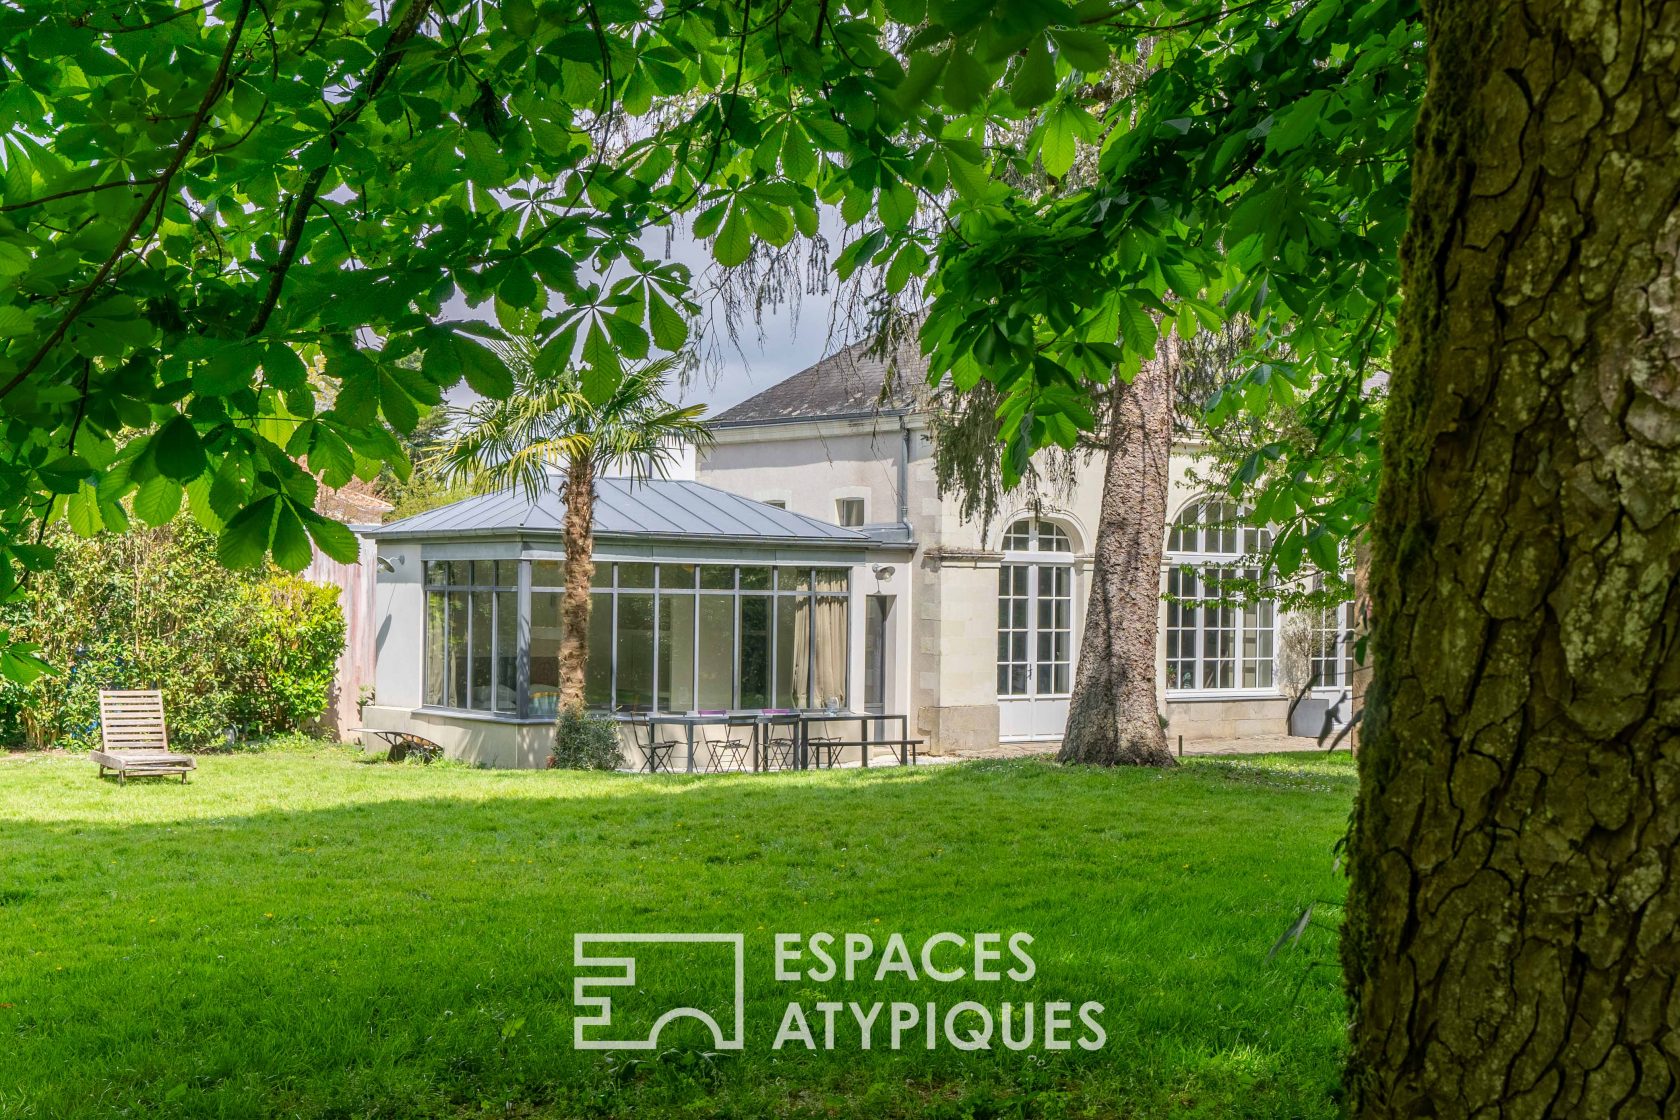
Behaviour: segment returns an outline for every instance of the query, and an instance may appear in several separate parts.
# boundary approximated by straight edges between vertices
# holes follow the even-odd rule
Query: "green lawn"
[[[1270,962],[1266,952],[1307,902],[1341,897],[1331,851],[1352,803],[1353,773],[1344,756],[1292,755],[1189,763],[1174,773],[1063,771],[1041,760],[847,772],[689,778],[372,765],[344,748],[311,748],[203,758],[192,784],[99,782],[89,761],[59,756],[0,759],[0,1117],[165,1116],[429,1117],[436,1116],[1164,1117],[1332,1117],[1344,1022],[1330,929],[1315,929]],[[655,1054],[598,1053],[572,1049],[572,934],[607,931],[740,931],[746,934],[746,1049],[713,1055],[696,1024],[672,1025]],[[838,1030],[834,1052],[770,1047],[789,1001],[956,1003],[969,998],[995,1010],[1004,1002],[1101,1001],[1104,1049],[963,1052],[910,1031],[897,1053]],[[1028,983],[774,980],[774,933],[904,933],[913,953],[928,933],[1031,932],[1036,974]],[[630,1021],[681,999],[697,1007],[728,1003],[729,973],[679,958],[644,965],[644,988],[616,996]]]

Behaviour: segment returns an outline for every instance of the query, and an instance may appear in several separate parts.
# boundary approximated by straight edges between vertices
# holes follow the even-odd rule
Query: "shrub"
[[[302,727],[318,717],[329,704],[338,661],[345,642],[345,626],[337,587],[316,584],[283,571],[244,588],[243,603],[249,620],[243,673],[232,710],[235,723],[246,735],[269,735]]]
[[[562,711],[557,720],[554,747],[548,764],[552,768],[587,770],[615,770],[622,764],[617,726],[609,717],[588,712],[580,707],[572,707]]]
[[[293,730],[320,713],[343,639],[343,624],[334,589],[316,589],[275,569],[231,572],[216,561],[214,536],[187,519],[162,527],[82,538],[58,528],[56,567],[37,574],[24,593],[0,608],[0,623],[20,639],[36,641],[55,672],[25,685],[0,681],[0,741],[37,747],[85,748],[100,743],[97,692],[102,689],[163,688],[172,745],[197,750],[225,743],[229,737]]]

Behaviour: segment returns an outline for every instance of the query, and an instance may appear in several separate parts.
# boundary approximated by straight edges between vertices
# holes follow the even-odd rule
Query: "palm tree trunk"
[[[1066,730],[1058,761],[1069,763],[1174,766],[1159,715],[1156,682],[1156,655],[1163,537],[1166,515],[1175,369],[1176,338],[1167,333],[1156,358],[1145,363],[1132,382],[1116,388],[1086,625]]]
[[[565,584],[561,612],[561,639],[559,653],[560,711],[583,708],[588,654],[590,594],[594,568],[592,560],[593,462],[585,455],[571,460],[564,485],[565,515],[563,530],[565,561]]]

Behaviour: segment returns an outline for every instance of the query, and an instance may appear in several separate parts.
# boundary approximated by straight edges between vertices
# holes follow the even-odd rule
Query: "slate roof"
[[[843,349],[717,415],[712,422],[722,426],[867,415],[886,410],[914,409],[926,380],[927,365],[913,341],[886,356],[890,361],[869,352],[873,343],[867,339]]]
[[[599,538],[695,538],[772,544],[869,545],[871,539],[859,532],[762,503],[693,481],[654,479],[643,481],[611,477],[597,479],[593,534]],[[370,535],[376,538],[452,537],[464,535],[558,535],[563,531],[564,505],[557,487],[549,487],[532,503],[521,490],[508,490],[469,498],[378,527]]]

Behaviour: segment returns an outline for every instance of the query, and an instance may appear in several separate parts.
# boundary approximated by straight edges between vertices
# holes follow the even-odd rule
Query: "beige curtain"
[[[846,597],[820,596],[815,598],[813,704],[823,706],[833,697],[842,708],[847,704],[846,687],[848,642]]]
[[[821,697],[807,697],[806,690],[809,679],[810,656],[808,638],[810,632],[812,599],[808,596],[800,596],[792,601],[794,605],[793,625],[790,633],[784,626],[779,639],[791,642],[792,654],[789,680],[779,682],[782,705],[796,707],[821,706]]]

